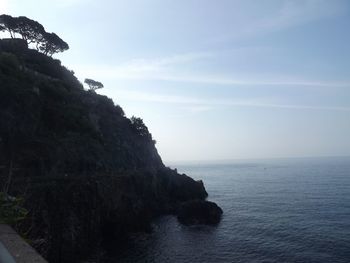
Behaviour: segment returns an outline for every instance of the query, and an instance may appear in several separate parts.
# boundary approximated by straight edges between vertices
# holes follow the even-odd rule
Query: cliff
[[[33,246],[50,262],[74,262],[88,257],[90,252],[104,240],[124,238],[129,232],[147,230],[150,226],[150,221],[156,216],[169,213],[176,214],[182,202],[197,199],[204,200],[207,196],[203,183],[165,167],[155,147],[155,142],[144,123],[136,123],[126,117],[121,107],[105,96],[99,95],[92,91],[85,91],[72,72],[65,68],[59,61],[30,49],[19,40],[0,40],[0,185],[12,195],[25,197],[25,206],[29,211],[28,217],[17,227],[31,241]]]

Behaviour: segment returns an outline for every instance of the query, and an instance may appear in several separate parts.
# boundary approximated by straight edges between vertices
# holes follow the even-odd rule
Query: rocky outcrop
[[[182,224],[189,225],[203,224],[214,225],[218,224],[220,222],[223,212],[221,208],[216,204],[212,202],[201,200],[192,200],[185,202],[181,205],[179,209],[177,218]]]
[[[15,189],[20,193],[26,188],[27,194],[25,207],[31,211],[31,215],[22,227],[23,230],[30,228],[29,236],[32,241],[32,245],[50,262],[75,262],[87,256],[105,241],[125,239],[130,232],[151,231],[151,221],[157,216],[165,214],[175,214],[183,201],[195,198],[203,198],[207,195],[202,184],[186,176],[174,176],[176,172],[167,168],[162,168],[155,173],[151,171],[141,171],[110,175],[80,176],[61,176],[44,179],[31,177],[30,187],[21,180],[15,180]],[[181,191],[186,195],[179,198]],[[182,189],[189,189],[187,193]]]

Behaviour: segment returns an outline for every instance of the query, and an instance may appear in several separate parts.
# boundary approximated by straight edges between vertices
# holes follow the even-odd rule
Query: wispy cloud
[[[245,53],[249,54],[253,52],[257,53],[266,51],[267,47],[241,47],[235,49],[220,51],[195,52],[189,53],[177,54],[169,56],[150,58],[140,58],[130,60],[115,66],[111,66],[101,65],[97,66],[87,65],[71,65],[79,77],[89,76],[94,78],[116,80],[136,80],[159,81],[190,83],[211,85],[215,86],[219,85],[234,86],[238,87],[241,86],[290,86],[329,87],[333,88],[338,87],[350,87],[350,81],[326,81],[307,79],[303,77],[293,76],[282,76],[277,73],[269,76],[265,74],[259,74],[259,72],[239,74],[230,74],[217,72],[217,66],[214,67],[215,72],[199,70],[198,65],[202,66],[205,65],[210,66],[212,62],[217,63],[225,63],[228,59],[228,57],[233,58],[237,55],[241,55]]]
[[[190,64],[199,60],[207,59],[215,57],[214,53],[206,52],[196,53],[183,54],[160,58],[148,59],[135,59],[118,66],[104,66],[72,65],[77,74],[82,77],[88,76],[101,79],[122,80],[139,80],[162,81],[189,83],[207,84],[216,85],[243,86],[299,86],[322,87],[350,87],[350,81],[329,81],[309,80],[302,78],[279,76],[275,76],[265,77],[252,74],[246,74],[246,77],[214,73],[203,73],[184,71],[177,66],[184,64]]]
[[[284,104],[272,103],[264,99],[239,99],[207,99],[187,96],[165,95],[143,92],[122,90],[118,90],[118,98],[126,100],[147,102],[172,104],[176,104],[183,105],[183,108],[188,110],[192,112],[198,112],[207,111],[219,107],[227,106],[238,107],[268,108],[290,109],[293,110],[313,110],[336,111],[350,111],[350,107],[328,106],[306,105],[288,104]]]
[[[224,75],[201,75],[191,74],[193,75],[185,74],[168,74],[166,75],[155,76],[148,78],[154,80],[161,80],[179,82],[199,83],[206,84],[220,85],[241,86],[281,86],[279,87],[288,86],[299,86],[322,87],[350,87],[350,82],[328,82],[313,80],[297,79],[289,78],[283,79],[278,76],[274,77],[275,80],[252,76],[248,78],[232,77]]]
[[[191,62],[208,58],[211,58],[215,55],[211,52],[195,52],[191,53],[178,54],[170,56],[148,59],[135,59],[127,63],[126,66],[129,66],[133,68],[143,68],[149,66],[153,68],[157,68],[180,64]]]
[[[137,59],[133,59],[127,62],[117,66],[106,66],[102,65],[98,66],[80,65],[72,65],[76,70],[77,74],[84,76],[94,76],[102,78],[115,79],[134,79],[153,80],[164,78],[167,73],[172,66],[176,65],[187,64],[194,62],[198,60],[207,59],[214,56],[214,54],[209,52],[199,52],[195,53],[188,53],[162,57],[158,57],[149,59],[141,58]]]

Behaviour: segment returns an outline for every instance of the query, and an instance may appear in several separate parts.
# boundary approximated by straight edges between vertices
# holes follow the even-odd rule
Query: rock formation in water
[[[203,200],[195,199],[197,200],[192,200],[182,203],[179,208],[177,213],[177,217],[179,221],[183,224],[188,225],[193,225],[202,224],[215,225],[219,223],[221,219],[223,212],[221,208],[215,203]]]
[[[101,241],[108,239],[119,239],[134,231],[143,231],[149,229],[152,218],[163,214],[176,213],[183,202],[197,199],[204,200],[207,196],[203,183],[165,167],[155,147],[155,143],[146,126],[139,127],[140,123],[136,123],[126,117],[121,107],[114,104],[112,100],[93,91],[85,91],[72,72],[61,65],[60,61],[28,48],[25,42],[19,39],[0,40],[0,185],[9,189],[10,194],[25,197],[25,206],[30,212],[26,220],[18,226],[39,252],[51,262],[74,262],[86,258]]]

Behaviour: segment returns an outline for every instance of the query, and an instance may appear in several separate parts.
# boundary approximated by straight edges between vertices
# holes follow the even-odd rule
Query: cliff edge
[[[74,262],[86,258],[93,249],[104,240],[124,238],[129,232],[149,230],[151,220],[156,216],[171,213],[176,214],[178,209],[183,202],[197,199],[204,200],[207,196],[203,183],[165,167],[156,149],[154,140],[143,122],[135,122],[125,116],[122,108],[105,96],[99,95],[92,91],[86,91],[71,71],[62,66],[60,61],[28,48],[19,40],[0,40],[0,184],[12,195],[24,197],[29,216],[17,227],[31,240],[31,244],[50,262]]]

